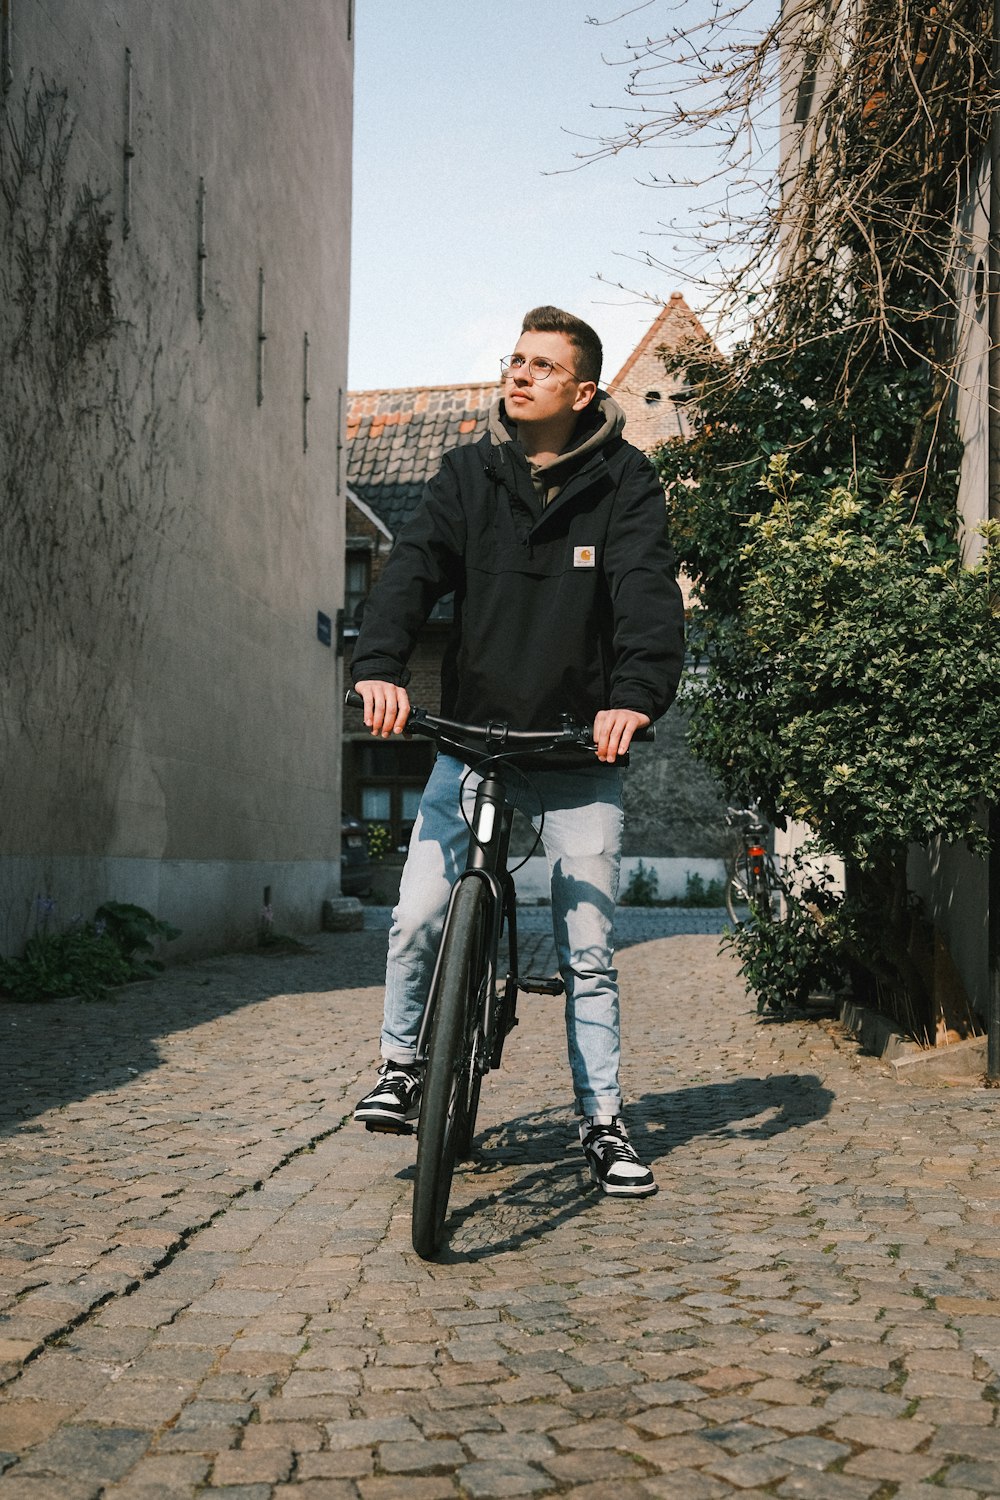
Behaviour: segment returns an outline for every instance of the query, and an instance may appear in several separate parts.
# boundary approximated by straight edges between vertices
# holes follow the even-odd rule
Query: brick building
[[[624,411],[626,418],[626,435],[633,444],[647,452],[673,438],[688,438],[690,429],[683,402],[675,400],[685,384],[682,375],[668,375],[663,363],[662,350],[677,353],[690,346],[703,348],[712,343],[700,321],[687,304],[682,294],[674,292],[620,370],[608,383],[607,389]]]

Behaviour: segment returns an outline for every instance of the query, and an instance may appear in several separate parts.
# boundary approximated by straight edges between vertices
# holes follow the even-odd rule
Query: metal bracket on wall
[[[5,98],[13,83],[13,51],[12,12],[13,0],[0,0],[0,94]]]
[[[342,455],[344,444],[344,425],[343,421],[344,409],[344,393],[343,388],[339,386],[338,391],[337,420],[336,465],[336,493],[339,497],[341,491]]]
[[[309,386],[309,352],[310,348],[308,331],[303,334],[303,384],[302,407],[302,430],[303,452],[308,452],[308,408],[311,397]]]
[[[122,229],[123,239],[128,239],[131,229],[132,195],[132,162],[135,152],[132,134],[133,126],[133,82],[131,49],[125,48],[125,124],[123,150],[123,184]]]
[[[257,381],[257,405],[261,406],[263,402],[264,346],[267,338],[265,327],[265,281],[264,270],[260,267],[258,278],[257,356],[257,367],[256,371]]]
[[[203,320],[205,312],[205,278],[207,253],[205,224],[206,220],[206,194],[204,178],[199,176],[197,204],[197,276],[196,311],[199,322]]]

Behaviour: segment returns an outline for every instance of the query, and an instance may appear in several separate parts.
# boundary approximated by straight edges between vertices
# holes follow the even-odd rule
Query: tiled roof
[[[347,480],[349,490],[373,510],[394,536],[416,510],[426,481],[436,472],[446,451],[479,438],[486,429],[489,408],[500,390],[495,381],[483,384],[376,390],[349,393],[347,424]]]

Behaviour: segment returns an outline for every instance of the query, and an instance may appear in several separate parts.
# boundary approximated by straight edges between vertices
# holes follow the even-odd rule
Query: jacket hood
[[[554,459],[546,463],[529,465],[536,488],[547,492],[559,488],[568,476],[568,471],[605,446],[611,439],[620,436],[625,423],[625,413],[608,393],[599,389],[594,399],[580,416],[566,449]],[[517,440],[517,427],[507,416],[503,399],[499,397],[490,408],[488,427],[491,445],[497,447]]]

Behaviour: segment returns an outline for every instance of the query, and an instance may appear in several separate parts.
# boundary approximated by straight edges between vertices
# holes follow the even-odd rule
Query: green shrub
[[[726,932],[722,945],[734,949],[740,961],[740,971],[749,992],[756,994],[758,1014],[767,1011],[781,1013],[801,1007],[812,992],[838,991],[844,984],[844,960],[842,936],[837,918],[838,901],[819,885],[806,887],[799,896],[785,892],[786,916],[783,921],[767,921],[752,912],[748,921]]]
[[[625,889],[619,896],[619,904],[626,906],[641,907],[649,907],[658,904],[658,894],[659,886],[658,877],[655,871],[646,867],[641,860],[631,875]]]
[[[121,953],[131,964],[134,978],[162,970],[163,962],[154,957],[154,937],[170,942],[180,936],[180,930],[165,921],[156,918],[142,907],[128,903],[106,902],[97,909],[94,920],[95,926],[104,925],[104,929],[114,942]]]
[[[76,920],[63,932],[52,932],[47,926],[55,904],[46,898],[38,903],[42,925],[28,940],[22,955],[14,959],[0,958],[0,990],[16,1001],[26,1002],[75,997],[91,1000],[103,998],[108,989],[148,975],[163,965],[153,957],[152,937],[172,940],[180,931],[139,907],[121,903],[104,903],[91,922]]]
[[[686,888],[683,896],[671,898],[664,903],[668,906],[686,908],[697,908],[720,907],[724,905],[725,899],[724,883],[716,878],[705,882],[700,874],[688,872],[686,876]]]

